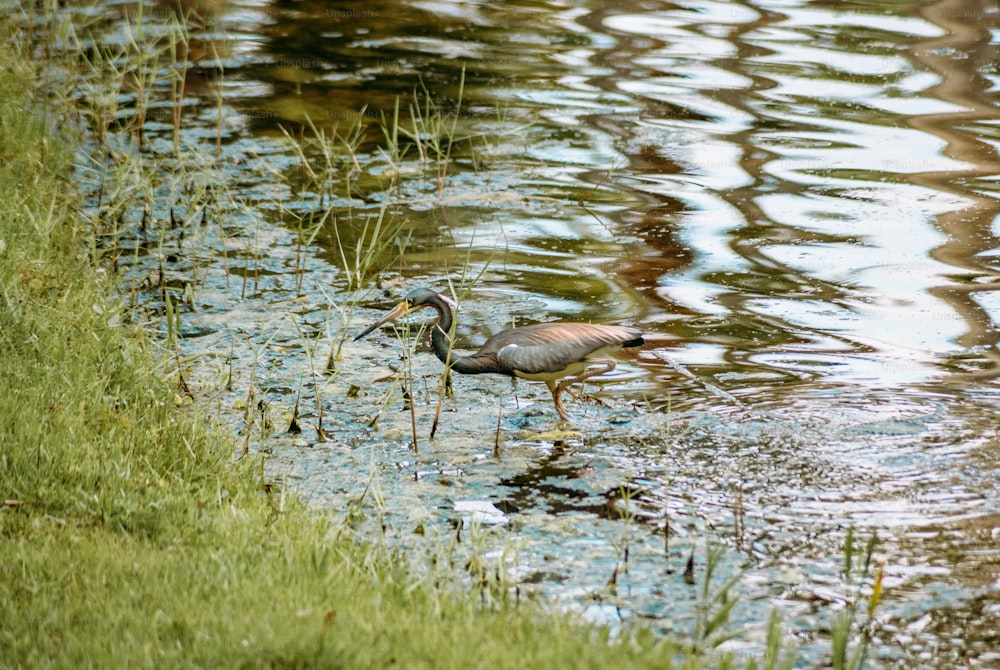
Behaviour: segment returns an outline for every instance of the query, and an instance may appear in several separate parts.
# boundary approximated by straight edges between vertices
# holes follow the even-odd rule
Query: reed
[[[316,366],[316,356],[321,336],[321,332],[312,338],[308,337],[298,320],[292,316],[290,317],[297,331],[308,361],[309,377],[313,389],[317,422],[316,429],[316,434],[318,442],[325,442],[327,438],[323,425],[323,399],[321,375]],[[297,426],[299,406],[299,398],[301,394],[301,378],[296,400],[291,424],[288,432],[296,432],[291,426]]]
[[[174,158],[179,158],[181,153],[181,134],[187,77],[190,38],[188,27],[189,22],[187,17],[171,13],[167,26],[168,30],[163,49],[169,57],[170,65],[170,87],[172,134],[172,145]]]
[[[837,670],[858,670],[863,667],[876,622],[876,612],[883,593],[884,564],[879,564],[875,573],[871,574],[872,562],[878,541],[877,532],[873,531],[861,552],[857,553],[855,545],[855,530],[853,526],[847,529],[843,553],[844,579],[856,580],[844,610],[833,615],[831,626],[831,666]],[[859,616],[865,588],[869,589],[867,605]]]
[[[416,147],[421,161],[426,166],[432,164],[437,179],[438,197],[443,197],[450,162],[454,145],[460,141],[465,141],[471,138],[457,136],[457,125],[462,112],[465,82],[465,68],[462,67],[454,110],[446,112],[438,106],[422,80],[421,84],[423,105],[418,95],[414,94],[414,102],[410,107],[411,128],[403,131]],[[398,145],[398,134],[395,130],[398,122],[398,99],[394,115],[394,130],[392,138],[392,146]]]
[[[390,213],[388,203],[383,203],[376,216],[362,215],[362,223],[352,243],[344,237],[341,226],[352,221],[350,213],[345,223],[334,219],[330,223],[334,231],[334,237],[346,281],[346,294],[348,298],[338,310],[340,316],[339,325],[334,335],[326,370],[336,370],[336,362],[341,359],[343,346],[349,336],[348,328],[359,303],[368,292],[368,288],[380,270],[393,260],[385,258],[392,249],[405,223],[403,219]]]
[[[619,574],[628,572],[630,546],[631,542],[631,536],[634,531],[635,519],[634,508],[632,502],[632,498],[635,492],[630,485],[621,485],[618,490],[618,503],[615,510],[621,523],[621,530],[618,537],[612,539],[610,543],[615,549],[617,555],[613,572],[607,583],[612,590],[616,592]],[[608,505],[615,505],[612,501]]]
[[[695,625],[692,635],[692,641],[696,649],[708,650],[717,648],[726,641],[739,634],[727,627],[732,610],[739,600],[731,591],[743,576],[739,570],[720,585],[712,583],[724,555],[722,546],[706,540],[704,574],[700,581],[697,603],[695,607]]]

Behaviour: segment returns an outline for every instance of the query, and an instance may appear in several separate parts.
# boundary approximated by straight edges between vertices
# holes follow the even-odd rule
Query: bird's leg
[[[578,400],[583,399],[593,400],[609,407],[604,401],[597,397],[582,392],[578,395],[568,388],[569,385],[579,383],[583,384],[589,378],[607,373],[615,369],[616,364],[613,360],[608,359],[604,360],[593,361],[600,364],[599,366],[586,369],[579,374],[572,377],[568,377],[559,382],[560,390],[564,390]]]
[[[560,397],[560,393],[564,390],[562,382],[557,383],[553,380],[548,380],[546,383],[553,397],[553,399],[556,409],[560,416],[562,421],[568,421],[568,417],[566,409]]]

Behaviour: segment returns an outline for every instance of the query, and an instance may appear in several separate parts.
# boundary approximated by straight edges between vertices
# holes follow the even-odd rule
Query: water
[[[638,620],[682,636],[695,626],[697,591],[683,575],[690,555],[701,580],[708,545],[724,547],[716,584],[740,571],[730,650],[760,651],[769,610],[777,608],[802,666],[828,657],[830,620],[870,590],[872,573],[882,565],[884,586],[869,659],[884,667],[992,666],[1000,661],[1000,496],[997,491],[997,214],[997,7],[987,2],[719,2],[527,3],[217,2],[195,23],[185,68],[164,56],[151,69],[142,153],[112,123],[110,143],[142,164],[163,163],[155,188],[113,179],[115,164],[82,173],[94,211],[125,201],[107,255],[118,255],[137,315],[163,330],[163,295],[182,305],[180,340],[188,383],[240,430],[249,451],[266,453],[269,474],[360,534],[410,551],[418,570],[433,553],[458,571],[474,555],[526,598],[539,597],[611,626]],[[572,431],[558,433],[550,398],[542,385],[478,377],[457,379],[432,441],[440,364],[422,346],[408,362],[390,332],[343,344],[334,375],[321,373],[330,351],[418,284],[463,293],[460,341],[469,350],[509,324],[565,319],[631,323],[646,329],[651,345],[598,385],[604,404],[569,400]],[[386,208],[383,221],[400,229],[376,256],[378,290],[353,290],[342,260]],[[426,125],[394,156],[380,127],[400,99],[405,127],[416,104]],[[859,553],[873,531],[879,540],[868,579],[844,574],[843,544],[853,526]],[[94,44],[127,43],[123,26],[134,5],[118,2],[97,14]],[[326,164],[312,128],[355,146]],[[127,85],[116,119],[133,119],[143,95]],[[162,34],[173,10],[156,4],[144,16]],[[413,414],[394,373],[413,370]],[[297,401],[300,433],[286,433]],[[445,118],[447,133],[433,133],[433,118]]]

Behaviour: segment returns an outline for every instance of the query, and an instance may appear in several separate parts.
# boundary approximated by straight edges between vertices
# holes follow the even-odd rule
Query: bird
[[[616,367],[615,362],[605,356],[624,348],[634,348],[644,346],[643,331],[636,327],[575,322],[550,322],[517,327],[500,331],[489,338],[477,352],[466,355],[453,351],[450,334],[454,320],[452,305],[448,299],[429,288],[412,289],[394,309],[353,338],[358,341],[379,327],[421,308],[433,308],[438,314],[431,331],[432,350],[448,369],[463,374],[478,374],[491,373],[546,383],[561,421],[568,422],[568,414],[560,396],[567,386],[610,372]]]

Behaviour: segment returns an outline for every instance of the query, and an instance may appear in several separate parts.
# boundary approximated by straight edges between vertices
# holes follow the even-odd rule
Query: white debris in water
[[[510,520],[507,516],[491,502],[485,501],[469,500],[471,501],[455,501],[453,504],[454,510],[463,515],[463,525],[467,526],[471,523],[475,523],[485,525],[500,525],[505,524]]]

